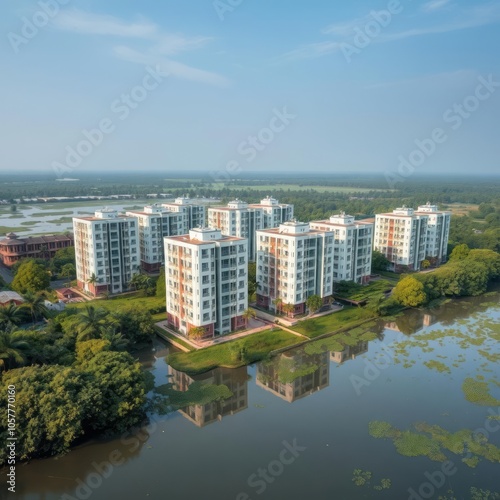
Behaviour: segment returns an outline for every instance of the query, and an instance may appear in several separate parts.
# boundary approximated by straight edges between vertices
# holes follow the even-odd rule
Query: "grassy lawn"
[[[358,285],[354,283],[350,283],[346,288],[339,287],[338,291],[333,295],[352,300],[359,302],[380,297],[386,290],[391,289],[394,285],[394,283],[385,279],[373,281],[366,285]]]
[[[220,366],[235,368],[243,366],[264,359],[271,351],[300,343],[299,339],[292,334],[281,330],[268,330],[250,335],[250,336],[233,341],[188,353],[174,353],[168,356],[167,361],[174,369],[192,374],[196,374],[205,372]],[[240,353],[243,348],[247,350],[243,359],[240,359]]]
[[[144,309],[156,315],[159,309],[166,307],[164,298],[154,296],[150,297],[144,297],[140,292],[137,294],[133,294],[122,297],[111,298],[108,300],[100,299],[87,302],[74,303],[70,307],[83,308],[88,304],[91,304],[97,307],[115,311],[119,311],[131,306],[135,306],[141,309]],[[164,317],[156,321],[166,318]]]
[[[385,280],[390,281],[393,285],[397,284],[401,277],[401,274],[398,274],[391,271],[376,271],[376,274],[378,274],[384,278]]]
[[[346,307],[342,310],[325,316],[302,321],[297,325],[290,328],[295,331],[304,335],[310,338],[315,338],[323,334],[332,333],[344,328],[354,327],[367,320],[377,316],[367,309],[355,307]]]
[[[0,236],[3,235],[4,235],[10,232],[15,232],[13,233],[29,231],[29,229],[25,227],[17,227],[1,226],[0,224]]]

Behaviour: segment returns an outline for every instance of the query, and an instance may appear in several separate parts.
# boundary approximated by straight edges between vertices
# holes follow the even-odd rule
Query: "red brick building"
[[[0,240],[0,260],[5,266],[10,267],[14,265],[19,260],[25,258],[41,258],[48,259],[53,258],[56,252],[60,249],[74,246],[74,240],[72,235],[54,235],[34,237],[19,237],[13,233],[8,233],[5,239]]]

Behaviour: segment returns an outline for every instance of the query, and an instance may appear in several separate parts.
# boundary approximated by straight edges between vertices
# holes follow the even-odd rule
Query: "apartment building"
[[[293,205],[281,204],[275,199],[270,196],[262,200],[260,204],[249,204],[243,201],[237,199],[232,201],[225,207],[212,207],[208,209],[208,226],[214,228],[220,229],[223,234],[246,238],[248,239],[249,257],[249,261],[255,261],[256,257],[256,247],[255,232],[262,229],[278,227],[282,223],[293,219]]]
[[[416,215],[427,215],[426,258],[435,266],[447,261],[447,255],[449,235],[451,219],[451,212],[445,211],[440,211],[437,206],[429,202],[425,205],[419,206]]]
[[[194,227],[201,227],[205,225],[205,207],[201,205],[196,205],[188,198],[177,198],[174,203],[167,204],[146,206],[143,211],[128,211],[127,215],[138,218],[138,229],[140,249],[141,267],[145,272],[157,273],[164,264],[164,247],[163,238],[167,236],[176,236],[186,234]]]
[[[133,216],[119,215],[117,211],[112,209],[103,209],[96,212],[94,217],[79,217],[73,218],[77,279],[79,288],[92,295],[96,296],[104,292],[114,293],[121,293],[129,290],[129,283],[132,277],[139,272],[140,260],[138,229],[138,220]]]
[[[276,311],[278,298],[283,304],[293,304],[294,308],[291,315],[304,313],[306,309],[306,299],[312,295],[318,295],[325,299],[333,294],[333,233],[311,229],[308,223],[290,221],[282,224],[278,228],[256,231],[257,247],[257,281],[260,285],[257,294],[257,302],[259,306]]]
[[[377,214],[375,221],[374,249],[382,253],[392,264],[394,271],[403,271],[406,267],[412,270],[420,270],[421,262],[426,258],[427,243],[428,214],[416,214],[413,208],[402,207],[394,210],[390,213]]]
[[[168,237],[164,238],[165,252],[167,317],[170,325],[187,336],[193,328],[204,328],[206,338],[228,333],[247,325],[243,315],[248,306],[248,243],[246,239],[230,236],[223,236],[220,230],[207,228],[194,228],[187,235]]]
[[[331,232],[334,238],[333,243],[333,282],[346,281],[352,281],[362,284],[368,282],[371,272],[373,236],[374,226],[373,222],[363,221],[356,221],[354,216],[346,215],[345,211],[333,216],[328,220],[311,221],[310,227],[317,230]]]

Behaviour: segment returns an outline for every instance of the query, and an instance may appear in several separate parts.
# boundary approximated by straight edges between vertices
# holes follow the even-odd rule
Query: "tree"
[[[248,265],[248,296],[251,301],[253,297],[257,291],[258,287],[257,276],[256,270],[257,270],[255,262],[250,262]]]
[[[31,292],[28,292],[23,295],[24,301],[21,307],[25,308],[30,312],[33,325],[36,320],[42,316],[47,313],[47,308],[44,303],[44,299],[43,296],[35,294]]]
[[[17,274],[16,274],[12,283],[12,288],[20,294],[25,294],[28,292],[36,293],[40,291],[45,290],[49,287],[50,282],[50,278],[45,267],[36,263],[33,261],[27,261],[19,267]]]
[[[0,334],[0,370],[8,370],[17,366],[21,366],[25,363],[27,350],[29,349],[29,344],[16,333],[9,333],[3,330]]]
[[[143,405],[145,401],[145,380],[142,373],[140,363],[136,362],[128,353],[107,351],[103,351],[98,353],[89,360],[81,364],[79,368],[88,378],[89,388],[88,395],[92,404],[87,410],[83,424],[84,428],[88,428],[99,431],[122,432],[128,429],[138,421],[143,415]]]
[[[472,249],[469,253],[466,260],[470,260],[475,262],[479,262],[485,265],[487,268],[489,276],[489,279],[495,279],[500,277],[500,254],[492,250],[482,249]]]
[[[117,324],[116,330],[133,346],[139,344],[151,343],[155,335],[154,322],[150,312],[137,306],[131,306],[123,310],[113,314],[113,319]]]
[[[470,250],[467,244],[460,244],[456,246],[455,246],[450,255],[449,259],[450,261],[457,260],[461,260],[466,259],[469,254]]]
[[[278,314],[281,313],[283,304],[283,300],[279,297],[275,297],[277,298],[273,299],[272,304],[273,304],[275,308],[275,312]]]
[[[108,340],[100,339],[94,339],[90,340],[84,341],[76,343],[76,359],[78,363],[87,362],[99,353],[102,352],[111,350],[111,344]]]
[[[427,269],[431,266],[431,262],[428,260],[426,259],[422,261],[421,265],[422,269]]]
[[[98,283],[98,279],[94,272],[87,280],[87,283],[93,286],[94,286]]]
[[[166,298],[166,283],[165,268],[161,266],[160,273],[160,274],[156,283],[156,296],[162,298]]]
[[[63,265],[60,271],[60,276],[63,278],[67,278],[69,282],[69,280],[76,275],[76,270],[75,266],[71,263],[68,263]]]
[[[316,312],[322,307],[323,303],[323,302],[322,298],[318,295],[312,295],[308,297],[306,301],[306,305],[309,310],[310,314],[314,314]]]
[[[102,334],[112,321],[108,316],[108,311],[102,308],[97,308],[92,305],[86,305],[84,310],[78,314],[79,324],[78,326],[79,340],[87,340],[100,338]]]
[[[13,303],[6,306],[0,307],[0,328],[4,330],[8,331],[12,330],[15,326],[20,324],[22,319],[21,309]]]
[[[206,330],[204,327],[200,326],[198,327],[191,327],[188,333],[188,337],[192,339],[199,339],[203,338],[206,334]]]
[[[75,247],[67,247],[57,250],[51,262],[51,269],[56,273],[61,273],[64,266],[70,264],[74,266],[76,265],[75,252]]]
[[[291,303],[287,303],[282,306],[282,310],[286,313],[288,317],[295,311],[295,305]]]
[[[372,255],[372,272],[375,271],[386,271],[389,265],[390,265],[390,261],[385,257],[385,255],[380,252],[376,250],[373,250]]]
[[[242,315],[246,322],[247,327],[248,325],[248,324],[250,320],[255,318],[256,317],[256,313],[254,309],[250,308],[247,308],[243,313],[243,315]]]
[[[423,283],[422,283],[412,276],[404,276],[398,283],[394,289],[392,295],[393,299],[402,305],[410,307],[418,307],[427,302],[427,297],[425,292]]]

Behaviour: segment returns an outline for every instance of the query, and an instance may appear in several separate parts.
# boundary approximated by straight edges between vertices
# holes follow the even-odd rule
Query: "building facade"
[[[0,260],[6,267],[10,267],[23,258],[36,258],[49,259],[53,258],[58,250],[74,246],[74,240],[73,235],[53,235],[34,237],[19,237],[13,233],[8,233],[5,239],[0,240]]]
[[[427,216],[426,259],[430,261],[432,265],[439,265],[447,261],[448,244],[451,220],[451,212],[445,211],[440,211],[437,206],[429,202],[425,205],[419,206],[416,215]]]
[[[333,233],[326,231],[311,230],[309,223],[291,221],[280,225],[279,228],[256,231],[257,246],[257,280],[259,287],[257,294],[257,305],[275,311],[285,304],[292,304],[294,308],[291,315],[304,313],[306,309],[306,299],[313,294],[325,299],[333,294]]]
[[[382,253],[392,264],[393,269],[397,272],[407,268],[411,270],[420,270],[422,261],[425,260],[427,248],[427,238],[428,214],[418,214],[411,208],[403,207],[395,209],[392,213],[377,214],[375,221],[374,249]]]
[[[222,235],[220,230],[205,228],[194,228],[186,235],[164,238],[165,251],[166,297],[167,314],[169,325],[188,336],[193,328],[201,328],[205,330],[203,337],[212,337],[228,333],[246,326],[246,321],[243,315],[248,306],[248,243],[246,239]]]
[[[341,212],[340,214],[334,215],[328,220],[312,221],[310,225],[312,229],[331,232],[334,238],[333,253],[333,278],[334,282],[345,281],[353,281],[360,284],[368,283],[371,274],[372,252],[374,223],[365,221],[356,221],[355,217]]]
[[[262,200],[260,204],[249,204],[237,199],[232,201],[225,207],[212,207],[208,209],[208,226],[214,228],[221,230],[222,234],[239,237],[248,238],[249,258],[250,261],[255,261],[256,257],[256,247],[255,232],[262,229],[278,227],[280,224],[293,219],[293,205],[280,204],[275,198],[268,197]]]
[[[126,214],[138,218],[138,232],[139,236],[141,268],[147,272],[156,274],[164,264],[164,247],[163,238],[169,236],[176,236],[186,234],[194,227],[202,227],[205,223],[205,207],[201,205],[196,205],[188,198],[177,198],[174,203],[167,204],[146,206],[143,211],[131,211]]]
[[[137,218],[124,215],[119,215],[117,211],[110,209],[104,209],[96,212],[94,217],[78,217],[73,219],[73,227],[74,231],[76,264],[78,287],[89,294],[96,296],[102,293],[107,292],[114,294],[129,291],[129,284],[132,277],[140,271],[140,256]]]

